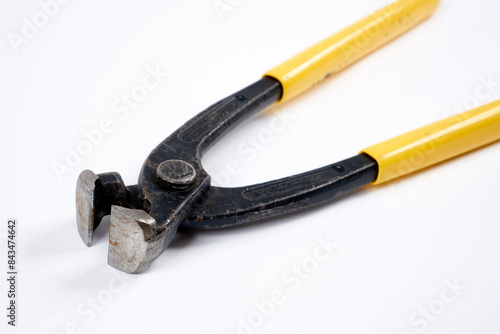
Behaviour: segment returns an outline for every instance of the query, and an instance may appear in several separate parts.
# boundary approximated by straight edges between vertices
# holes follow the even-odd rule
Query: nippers
[[[147,269],[171,241],[179,227],[194,229],[218,229],[243,224],[309,207],[371,183],[378,184],[427,167],[485,145],[500,139],[500,101],[438,122],[368,148],[355,156],[340,162],[301,174],[261,184],[236,188],[222,188],[211,186],[210,177],[200,162],[202,155],[219,137],[250,116],[275,103],[281,103],[301,93],[326,78],[335,74],[430,16],[439,5],[439,0],[399,0],[365,19],[328,38],[268,72],[259,81],[213,105],[190,120],[156,147],[150,154],[142,167],[137,185],[126,186],[118,173],[96,174],[86,169],[78,177],[76,193],[77,223],[79,234],[87,246],[92,245],[93,233],[104,216],[110,215],[108,264],[127,273],[139,273]]]

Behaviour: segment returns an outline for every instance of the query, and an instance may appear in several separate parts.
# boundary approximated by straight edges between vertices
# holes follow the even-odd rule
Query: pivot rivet
[[[162,185],[177,189],[184,189],[189,187],[195,182],[196,178],[196,171],[194,167],[189,163],[181,160],[174,160],[167,160],[163,162],[158,166],[156,171],[158,180]]]

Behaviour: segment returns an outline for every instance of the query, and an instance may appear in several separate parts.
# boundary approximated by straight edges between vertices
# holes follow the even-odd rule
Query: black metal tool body
[[[179,226],[191,229],[216,229],[229,227],[287,213],[312,206],[373,182],[377,178],[378,168],[376,161],[367,155],[362,154],[334,164],[298,175],[256,185],[236,188],[223,188],[210,186],[210,175],[204,170],[200,161],[203,153],[222,135],[243,120],[279,100],[282,94],[282,87],[279,81],[266,77],[213,105],[190,120],[154,149],[143,165],[137,185],[126,187],[118,173],[95,174],[88,170],[82,172],[77,182],[77,222],[80,235],[88,246],[92,245],[93,232],[104,216],[111,215],[110,222],[108,264],[125,272],[136,273],[143,272],[171,241]]]

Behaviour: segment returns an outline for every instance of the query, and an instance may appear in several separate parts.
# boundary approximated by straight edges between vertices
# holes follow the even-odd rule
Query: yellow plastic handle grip
[[[500,140],[500,100],[467,112],[453,116],[367,148],[361,152],[369,155],[377,161],[379,168],[378,178],[373,184],[379,184],[390,180],[422,169],[468,152],[494,142]]]
[[[337,73],[413,27],[431,15],[439,5],[440,0],[399,0],[378,11],[364,19],[329,37],[269,71],[265,75],[279,80],[283,87],[283,95],[280,101],[285,101],[303,92],[328,77]]]

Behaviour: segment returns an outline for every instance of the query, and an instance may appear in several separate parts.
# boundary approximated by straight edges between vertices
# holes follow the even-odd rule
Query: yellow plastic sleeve
[[[399,0],[378,11],[364,19],[329,37],[269,71],[265,75],[279,80],[283,87],[283,95],[280,101],[285,101],[303,92],[328,77],[337,73],[413,27],[431,15],[439,5],[440,0]]]
[[[377,161],[379,168],[378,178],[373,184],[379,184],[425,168],[494,142],[500,140],[500,100],[464,113],[453,116],[367,148],[361,152],[369,155]]]

